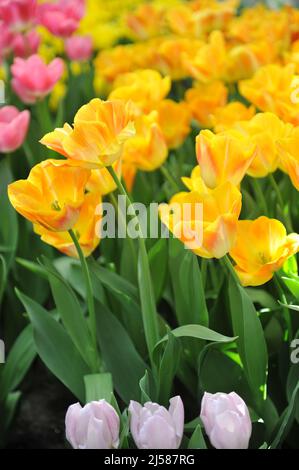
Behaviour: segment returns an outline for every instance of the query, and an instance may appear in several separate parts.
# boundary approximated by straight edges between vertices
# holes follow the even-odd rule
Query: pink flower
[[[54,59],[48,66],[38,55],[32,55],[27,59],[15,58],[14,62],[11,68],[13,78],[12,81],[12,88],[24,103],[31,104],[42,99],[51,92],[54,86],[61,77],[64,70],[64,64],[61,58]]]
[[[14,35],[8,28],[5,24],[0,22],[0,62],[10,54],[12,50]]]
[[[26,58],[31,55],[36,53],[39,47],[40,41],[40,36],[34,29],[24,34],[19,33],[15,37],[13,41],[13,50],[16,57]]]
[[[156,403],[148,402],[142,407],[138,402],[131,401],[129,406],[130,418],[130,427],[132,435],[136,445],[140,449],[178,449],[181,443],[184,427],[184,407],[180,396],[170,399],[170,406],[168,410],[164,407]]]
[[[234,392],[228,394],[224,393],[209,394],[211,393],[205,393],[202,401],[200,417],[204,425],[207,434],[212,445],[217,449],[247,449],[252,431],[252,425],[247,406],[240,396]]]
[[[73,36],[66,40],[66,46],[65,44],[66,53],[69,59],[75,61],[87,61],[90,59],[92,52],[92,40],[90,36]]]
[[[77,29],[80,21],[84,15],[85,9],[85,0],[61,0],[56,4],[46,3],[39,6],[39,21],[44,26],[54,35],[64,38],[71,36]]]
[[[0,0],[0,19],[9,27],[11,31],[18,32],[24,31],[31,27],[36,22],[37,6],[37,0]]]
[[[0,109],[0,152],[3,153],[13,152],[22,145],[25,139],[28,130],[30,118],[30,114],[27,110],[20,112],[16,107],[12,106],[5,106]]]
[[[114,449],[118,448],[119,442],[119,431],[120,423],[118,415],[112,406],[105,400],[99,400],[90,402],[82,408],[79,403],[74,404],[69,407],[67,411],[65,420],[66,430],[66,438],[74,449]]]

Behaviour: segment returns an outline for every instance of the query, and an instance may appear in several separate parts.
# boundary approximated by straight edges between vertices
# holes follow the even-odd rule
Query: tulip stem
[[[227,268],[230,273],[237,284],[240,284],[240,281],[232,264],[227,254],[222,258],[223,262],[223,263]]]
[[[264,194],[259,183],[256,178],[252,177],[251,179],[252,187],[253,185],[253,190],[255,194],[256,199],[256,203],[261,203],[263,213],[265,214],[263,215],[268,215],[268,209],[267,204],[265,199]]]
[[[292,225],[292,224],[289,213],[285,213],[284,210],[284,203],[280,189],[273,175],[270,172],[269,176],[270,182],[274,191],[275,191],[277,199],[277,201],[281,211],[284,218],[286,227],[288,232],[292,232],[294,231]]]
[[[179,186],[175,180],[166,167],[167,166],[162,165],[160,168],[161,172],[166,179],[170,184],[175,191],[176,192],[180,191],[180,187]]]
[[[95,361],[94,372],[99,372],[99,359],[97,339],[97,331],[95,310],[95,306],[94,301],[92,284],[89,269],[85,258],[81,248],[80,244],[74,231],[70,228],[69,233],[76,248],[80,261],[83,274],[85,280],[86,294],[88,307],[90,328],[96,360]]]
[[[282,306],[282,310],[283,312],[286,325],[287,328],[285,332],[285,338],[284,336],[285,341],[288,341],[288,338],[292,338],[292,327],[291,316],[289,311],[287,307]],[[279,298],[280,296],[280,300],[283,304],[287,304],[287,300],[283,289],[281,286],[281,282],[278,273],[274,273],[273,279],[278,293]]]
[[[154,348],[159,338],[158,320],[155,303],[148,256],[144,239],[145,235],[142,232],[138,238],[139,250],[139,259],[138,266],[143,278],[141,282],[138,274],[141,308],[143,318],[143,322],[145,334],[149,355],[153,369],[155,366],[153,355]],[[138,221],[139,219],[129,196],[122,183],[118,177],[112,166],[107,167],[107,168],[113,179],[121,195],[125,196],[127,204],[127,206],[131,208],[133,217],[134,216]],[[147,296],[146,303],[144,297],[144,283],[146,283]],[[139,229],[141,232],[141,224],[139,224]]]

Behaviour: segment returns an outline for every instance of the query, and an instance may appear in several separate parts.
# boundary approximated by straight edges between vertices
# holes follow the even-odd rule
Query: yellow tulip
[[[88,257],[96,248],[99,245],[100,241],[99,235],[96,230],[101,217],[98,208],[101,203],[101,197],[95,193],[90,193],[85,196],[81,209],[79,217],[76,223],[72,228],[77,238],[85,257]],[[78,258],[78,253],[69,233],[67,231],[55,232],[49,230],[39,225],[34,225],[34,232],[41,236],[42,241],[54,247],[66,255],[72,257]]]
[[[149,115],[143,115],[136,118],[135,123],[136,133],[135,137],[127,141],[124,146],[123,153],[123,159],[124,163],[128,163],[143,171],[152,171],[160,167],[166,159],[168,155],[167,145],[162,131],[157,121],[158,119],[158,115],[156,111],[152,111]]]
[[[285,136],[285,137],[278,141],[278,148],[282,169],[287,172],[295,188],[299,191],[299,150],[298,146],[299,138],[299,127],[295,127],[290,133],[289,136]]]
[[[214,188],[229,180],[233,185],[238,186],[243,178],[251,163],[256,155],[256,145],[252,143],[248,137],[236,130],[231,130],[216,134],[208,130],[202,130],[196,138],[196,150],[197,158],[201,171],[202,177],[206,185],[210,188]]]
[[[236,243],[230,251],[230,255],[236,263],[235,269],[243,286],[257,286],[265,283],[271,279],[275,271],[279,270],[287,259],[299,251],[299,235],[294,233],[287,236],[285,226],[276,219],[271,219],[263,216],[253,221],[247,220],[238,222]]]
[[[249,120],[254,116],[255,112],[254,106],[246,107],[243,103],[236,101],[229,103],[222,107],[217,108],[211,116],[211,120],[213,124],[214,132],[218,133],[228,129],[232,127],[237,121],[245,121]]]
[[[191,115],[188,107],[185,102],[177,102],[170,100],[162,100],[157,107],[158,115],[158,122],[161,128],[169,148],[172,149],[180,147],[191,130],[190,125]]]
[[[50,148],[60,153],[68,158],[70,164],[95,169],[111,165],[121,157],[124,143],[135,134],[131,104],[120,101],[103,101],[99,99],[93,99],[87,104],[81,107],[75,116],[73,128],[67,124],[61,129],[57,129],[43,137],[40,142]]]
[[[17,212],[32,222],[52,231],[66,231],[72,228],[76,223],[79,217],[81,208],[84,201],[84,193],[87,182],[90,176],[90,170],[69,166],[66,161],[58,160],[47,160],[33,167],[27,179],[28,180],[20,180],[13,183],[8,186],[8,195],[11,203]]]
[[[132,37],[136,39],[143,40],[159,35],[163,32],[164,17],[164,13],[163,9],[157,7],[157,6],[149,4],[141,4],[135,11],[127,15],[127,24],[130,30]]]
[[[190,177],[181,177],[182,181],[187,188],[191,191],[196,191],[200,193],[208,193],[212,190],[206,186],[202,178],[201,173],[200,167],[198,164],[197,166],[193,168],[192,172]]]
[[[228,182],[207,193],[200,193],[196,191],[178,193],[171,200],[169,204],[160,205],[160,216],[162,221],[176,237],[185,244],[186,248],[190,249],[197,255],[206,258],[220,258],[227,254],[231,249],[235,242],[237,225],[237,221],[241,210],[241,194],[238,189]]]
[[[107,168],[103,168],[95,170],[91,170],[91,175],[87,183],[86,188],[88,192],[98,193],[103,196],[108,194],[112,192],[116,189],[116,184],[113,179]],[[122,168],[121,160],[118,160],[112,165],[120,180],[121,176],[121,172]]]

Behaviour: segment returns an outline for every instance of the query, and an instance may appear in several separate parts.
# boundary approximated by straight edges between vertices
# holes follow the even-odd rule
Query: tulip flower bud
[[[224,393],[209,394],[211,393],[205,393],[202,402],[200,417],[204,425],[205,429],[212,445],[217,449],[247,449],[252,430],[252,426],[247,406],[240,396],[234,392],[228,394]]]
[[[178,449],[182,440],[184,425],[184,409],[181,397],[177,396],[170,400],[170,406],[168,410],[164,407],[156,403],[148,402],[143,406],[134,401],[130,402],[129,410],[130,414],[130,427],[133,438],[136,444],[139,449]]]
[[[119,418],[115,410],[105,399],[97,401],[92,401],[83,407],[78,403],[72,405],[68,408],[65,419],[66,431],[66,437],[74,449],[114,449],[118,448],[119,442]]]
[[[29,125],[30,118],[30,114],[28,110],[20,112],[16,107],[12,106],[5,106],[0,109],[0,152],[3,153],[13,152],[22,145],[26,137]]]

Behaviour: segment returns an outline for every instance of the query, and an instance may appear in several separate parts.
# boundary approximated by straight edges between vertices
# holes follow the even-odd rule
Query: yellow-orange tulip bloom
[[[99,99],[93,99],[87,104],[81,107],[75,116],[73,128],[66,124],[63,129],[56,129],[55,131],[45,135],[40,142],[50,148],[60,153],[68,158],[71,164],[93,169],[99,168],[111,165],[121,157],[123,146],[126,141],[135,134],[131,104],[120,101],[103,101]]]
[[[299,149],[298,145],[299,139],[299,127],[295,127],[289,135],[278,141],[278,148],[280,159],[282,169],[287,172],[295,188],[299,191]]]
[[[241,209],[241,194],[238,189],[228,182],[207,193],[200,193],[196,191],[186,192],[176,194],[171,200],[168,206],[165,204],[160,206],[160,215],[163,222],[175,236],[197,255],[206,258],[220,258],[227,254],[234,244],[236,237],[237,222]]]
[[[211,189],[206,186],[202,178],[201,173],[200,166],[198,165],[193,168],[193,169],[190,177],[181,177],[182,181],[187,188],[191,191],[195,191],[201,193],[207,193],[213,190],[211,190]]]
[[[134,56],[134,45],[120,45],[111,49],[103,50],[99,53],[94,62],[95,70],[95,75],[103,78],[109,82],[113,82],[119,75],[124,74],[130,72],[135,69]]]
[[[208,84],[197,84],[194,88],[190,88],[185,94],[185,98],[194,119],[198,121],[203,127],[212,127],[213,123],[212,116],[217,108],[227,105],[227,101],[228,91],[224,84],[220,81],[216,81]]]
[[[230,129],[237,121],[246,121],[251,119],[255,114],[255,110],[254,106],[247,107],[241,102],[236,101],[229,103],[225,106],[217,108],[211,117],[213,124],[214,131],[217,133]]]
[[[252,79],[241,81],[239,84],[239,89],[241,94],[250,101],[262,111],[269,111],[274,113],[286,122],[289,122],[295,125],[299,125],[299,96],[298,92],[299,80],[299,76],[295,74],[295,67],[293,63],[283,67],[275,64],[271,64],[260,68],[255,74]]]
[[[226,131],[216,134],[208,130],[202,130],[196,138],[196,150],[197,158],[201,171],[202,177],[206,185],[210,188],[214,188],[227,181],[229,181],[236,186],[239,185],[252,161],[256,155],[256,145],[250,142],[250,138],[235,130]]]
[[[90,193],[85,196],[83,205],[82,205],[79,217],[76,223],[72,228],[80,244],[82,250],[85,257],[88,257],[96,248],[100,242],[99,234],[96,229],[101,217],[100,215],[99,206],[101,203],[101,197],[95,193]],[[53,232],[39,225],[34,225],[34,232],[41,236],[42,241],[54,247],[66,255],[72,257],[78,257],[78,253],[69,233],[67,231],[59,232]]]
[[[156,111],[152,111],[149,115],[142,115],[135,119],[136,136],[125,143],[123,153],[123,159],[124,163],[128,163],[135,166],[138,169],[144,171],[152,171],[160,167],[166,159],[168,155],[168,148],[162,131],[157,121],[158,115]]]
[[[87,183],[86,187],[86,191],[94,193],[98,193],[103,196],[108,194],[112,192],[116,189],[116,184],[108,170],[106,168],[102,168],[97,170],[91,170],[91,175]],[[115,171],[119,178],[121,178],[121,160],[119,160],[112,165]]]
[[[126,187],[129,192],[132,192],[134,185],[137,172],[137,170],[136,166],[128,162],[123,162],[122,167],[122,177],[125,183]]]
[[[164,14],[164,10],[154,5],[148,4],[141,4],[137,9],[137,10],[127,15],[127,24],[133,37],[138,39],[143,40],[150,38],[157,35],[160,35],[163,30]]]
[[[8,186],[8,193],[10,201],[14,208],[24,217],[34,223],[42,226],[49,230],[56,231],[66,231],[72,228],[78,220],[84,200],[84,193],[87,182],[90,176],[89,170],[69,166],[66,161],[58,160],[46,160],[36,166],[31,170],[27,180],[20,180],[13,183]]]
[[[191,130],[190,126],[191,114],[189,108],[185,102],[177,102],[170,100],[162,100],[157,107],[158,115],[158,122],[161,128],[169,148],[173,149],[181,146],[187,136]]]
[[[293,128],[292,124],[285,123],[278,118],[275,114],[267,112],[269,113],[258,113],[249,121],[239,122],[235,124],[235,128],[249,138],[252,143],[256,144],[256,154],[247,171],[250,176],[257,177],[264,177],[273,172],[279,167],[279,153],[277,145],[277,142],[290,134]]]
[[[299,251],[299,235],[293,233],[287,236],[285,226],[276,219],[270,219],[263,216],[253,221],[247,220],[238,222],[236,243],[230,251],[230,254],[236,264],[235,269],[243,286],[257,286],[265,283],[271,279],[275,271],[279,270],[287,259]]]
[[[118,77],[115,81],[113,85],[114,90],[109,94],[109,99],[114,100],[128,100],[132,101],[140,112],[148,112],[152,110],[158,102],[164,99],[170,90],[171,84],[170,77],[162,77],[160,73],[157,71],[149,69],[145,69],[125,74]]]

